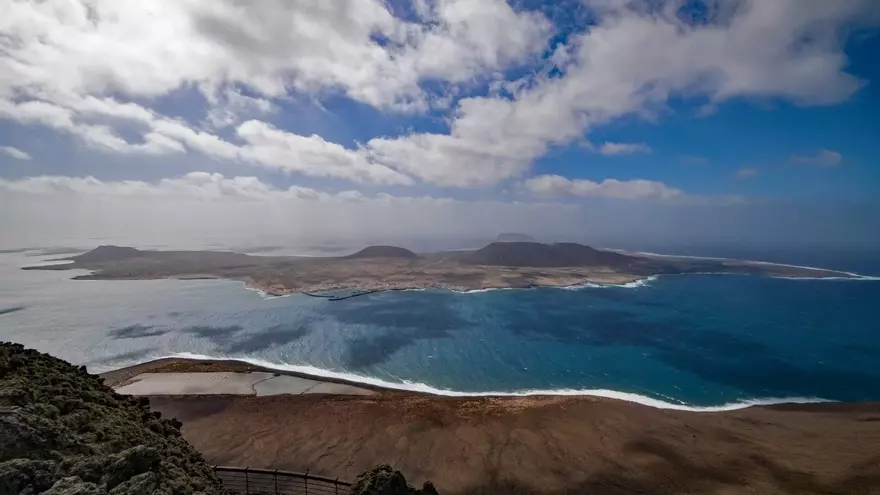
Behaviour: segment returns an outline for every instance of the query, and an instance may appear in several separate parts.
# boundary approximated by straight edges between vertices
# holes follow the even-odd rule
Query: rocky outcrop
[[[0,348],[0,494],[27,494],[44,493],[58,495],[114,495],[155,493],[164,494],[221,494],[220,482],[198,452],[181,437],[179,421],[162,419],[160,413],[151,411],[148,399],[121,396],[103,384],[103,379],[87,373],[85,367],[76,367],[64,361],[12,343],[1,343]]]
[[[575,243],[566,243],[546,244],[531,242],[495,242],[467,256],[463,261],[470,264],[524,267],[564,267],[597,266],[617,267],[628,266],[643,260],[613,252],[598,250],[591,247]]]
[[[69,258],[78,262],[84,263],[117,261],[122,260],[141,257],[146,255],[146,253],[135,248],[109,245],[102,245],[90,251],[80,255]]]
[[[382,465],[359,475],[352,487],[350,495],[439,495],[431,482],[425,482],[422,489],[416,489],[408,485],[402,473],[394,470],[389,465]]]

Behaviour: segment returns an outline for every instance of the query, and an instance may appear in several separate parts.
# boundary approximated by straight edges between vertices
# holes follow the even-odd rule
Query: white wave
[[[841,272],[853,276],[851,277],[798,277],[776,276],[769,276],[769,278],[773,278],[789,280],[816,281],[814,280],[831,281],[880,281],[880,277],[860,275],[847,272]]]
[[[636,288],[648,286],[649,282],[657,280],[659,277],[658,275],[654,275],[646,278],[623,284],[617,285],[617,287],[626,288]]]
[[[558,289],[565,290],[576,291],[584,289],[599,289],[611,287],[607,285],[592,283],[583,283],[581,284],[577,284],[573,285],[556,287]]]
[[[501,288],[488,288],[478,289],[459,291],[452,291],[461,294],[472,294],[489,292],[493,291],[512,290],[529,290],[533,288],[527,287],[520,288],[508,287],[503,287]]]
[[[609,283],[594,283],[588,282],[586,283],[567,286],[555,287],[564,290],[600,289],[609,288],[637,288],[649,286],[649,282],[657,280],[660,276],[654,275],[645,278],[626,283],[619,284]]]
[[[33,264],[28,265],[27,268],[36,267],[46,267],[60,265],[66,265],[75,263],[75,260],[53,260],[46,260]]]
[[[289,297],[293,296],[298,294],[297,293],[293,293],[281,295],[274,295],[267,292],[261,289],[253,287],[248,286],[246,282],[241,282],[244,286],[245,290],[256,292],[261,298],[266,299],[272,299]]]
[[[373,386],[385,389],[408,391],[432,395],[454,397],[517,397],[540,396],[594,396],[636,403],[660,409],[702,412],[721,412],[742,409],[754,406],[781,404],[797,404],[835,402],[826,399],[807,397],[757,398],[728,403],[716,406],[693,406],[680,402],[668,402],[637,394],[604,389],[559,389],[507,391],[468,392],[439,388],[423,383],[404,380],[400,382],[390,382],[377,378],[348,373],[322,369],[307,365],[295,365],[274,363],[258,359],[238,357],[217,357],[185,352],[154,359],[172,358],[210,360],[214,361],[227,360],[238,360],[265,368],[298,373],[318,379],[333,379]]]
[[[666,258],[674,258],[719,261],[744,262],[759,265],[777,266],[827,272],[829,271],[849,275],[849,277],[799,277],[769,276],[770,278],[806,280],[845,280],[852,281],[856,280],[867,281],[875,281],[880,280],[879,276],[869,276],[851,272],[810,266],[789,264],[773,262],[749,260],[732,258],[663,254],[650,252],[634,251],[630,251],[618,249],[607,249],[610,251],[626,254],[648,256]],[[690,274],[712,274],[708,272],[704,273],[687,273]],[[726,275],[728,273],[720,272],[716,274]]]

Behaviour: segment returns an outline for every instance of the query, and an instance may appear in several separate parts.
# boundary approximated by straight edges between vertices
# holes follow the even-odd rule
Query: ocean
[[[272,299],[235,281],[72,281],[75,271],[24,271],[19,268],[53,257],[35,251],[0,254],[0,328],[2,339],[18,342],[101,372],[167,356],[234,358],[276,368],[397,388],[449,395],[524,394],[578,394],[614,397],[659,407],[698,410],[727,410],[758,403],[880,400],[880,280],[805,280],[725,275],[663,276],[627,286],[554,288],[477,291],[462,293],[433,290],[379,293],[335,302],[298,295]],[[869,253],[835,256],[827,251],[791,253],[682,249],[675,254],[739,257],[849,271],[873,277],[880,275],[880,257]]]

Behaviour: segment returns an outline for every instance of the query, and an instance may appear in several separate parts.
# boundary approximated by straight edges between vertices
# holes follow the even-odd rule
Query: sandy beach
[[[211,463],[303,471],[346,479],[378,463],[391,463],[415,482],[431,479],[444,494],[508,493],[646,493],[657,494],[812,493],[868,494],[880,492],[880,403],[840,403],[758,406],[734,411],[709,413],[663,410],[624,401],[592,397],[447,397],[379,391],[367,396],[326,394],[257,396],[229,395],[153,396],[150,402],[156,410],[184,421],[183,434]],[[107,384],[118,386],[144,373],[221,372],[255,373],[262,370],[244,363],[164,360],[105,374]]]

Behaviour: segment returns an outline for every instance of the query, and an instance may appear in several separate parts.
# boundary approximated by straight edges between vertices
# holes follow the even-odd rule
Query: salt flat
[[[144,396],[213,395],[239,395],[256,396],[316,394],[371,395],[373,391],[349,385],[332,383],[285,375],[277,375],[265,372],[203,372],[163,373],[142,373],[128,380],[114,389],[120,394]]]

